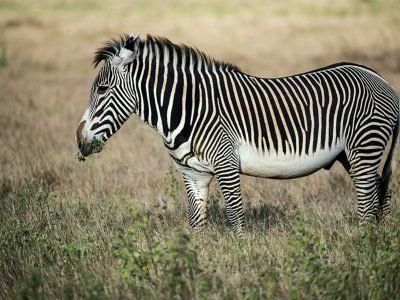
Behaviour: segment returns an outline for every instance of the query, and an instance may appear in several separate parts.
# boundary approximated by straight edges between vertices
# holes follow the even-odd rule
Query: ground
[[[395,0],[331,1],[194,1],[43,1],[1,0],[0,8],[0,298],[93,298],[166,298],[252,299],[265,298],[370,298],[377,299],[400,298],[400,196],[399,192],[400,168],[396,168],[391,186],[393,190],[392,218],[386,225],[358,227],[355,193],[350,180],[340,165],[335,165],[331,171],[322,170],[305,178],[283,181],[241,177],[246,220],[246,233],[239,240],[227,227],[223,201],[216,183],[212,184],[210,207],[211,215],[209,227],[199,232],[190,232],[187,225],[187,204],[181,175],[172,169],[172,163],[156,133],[133,116],[108,143],[103,151],[82,163],[76,160],[75,131],[88,102],[89,89],[96,73],[91,64],[93,53],[106,39],[132,32],[164,36],[176,42],[195,46],[215,58],[235,64],[247,73],[267,77],[282,76],[306,71],[341,61],[348,61],[370,66],[400,90],[400,2]]]

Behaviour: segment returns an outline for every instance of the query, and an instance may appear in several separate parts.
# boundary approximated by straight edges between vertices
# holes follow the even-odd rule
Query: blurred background
[[[0,5],[0,132],[0,170],[1,182],[9,182],[14,186],[32,178],[43,178],[55,185],[61,194],[66,197],[63,193],[89,196],[93,191],[91,187],[94,181],[104,189],[119,188],[141,194],[149,184],[154,188],[149,193],[159,194],[159,182],[171,164],[157,135],[134,117],[115,135],[102,153],[91,157],[85,164],[78,164],[74,158],[76,151],[74,135],[78,122],[88,103],[89,90],[96,73],[91,64],[94,51],[108,39],[130,32],[139,32],[144,39],[147,33],[164,36],[177,43],[184,43],[196,47],[215,58],[238,65],[244,72],[265,77],[283,76],[321,67],[335,62],[348,61],[366,65],[377,71],[396,87],[400,87],[400,2],[395,0],[313,1],[309,0],[265,1],[123,1],[67,0],[63,1],[1,0]],[[270,181],[262,181],[267,186]]]

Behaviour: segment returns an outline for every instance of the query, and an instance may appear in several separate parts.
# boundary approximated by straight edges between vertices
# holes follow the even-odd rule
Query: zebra
[[[399,128],[399,100],[393,87],[371,68],[351,63],[340,63],[300,74],[277,78],[261,78],[244,73],[237,66],[213,59],[199,50],[182,44],[176,44],[165,38],[149,35],[142,41],[138,34],[131,34],[109,41],[96,51],[93,63],[95,67],[103,63],[92,85],[89,104],[78,126],[76,141],[82,159],[93,153],[100,152],[104,144],[133,113],[159,133],[168,152],[177,168],[182,174],[188,198],[188,219],[190,228],[195,229],[207,225],[207,203],[209,186],[212,179],[216,177],[223,195],[229,224],[235,231],[242,233],[244,229],[244,217],[239,174],[268,178],[285,179],[306,176],[323,168],[329,170],[335,161],[339,161],[347,171],[355,186],[357,197],[357,211],[360,222],[372,219],[382,220],[389,215],[391,194],[388,187],[394,166],[394,154]],[[390,138],[391,143],[381,176],[377,171]]]

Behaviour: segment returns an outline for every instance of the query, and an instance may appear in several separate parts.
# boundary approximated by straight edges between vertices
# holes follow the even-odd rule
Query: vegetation
[[[245,72],[263,76],[280,76],[304,71],[340,61],[350,61],[370,66],[383,75],[396,88],[400,88],[399,0],[321,2],[312,4],[308,1],[254,1],[227,3],[181,1],[146,1],[109,3],[105,1],[27,1],[13,0],[0,3],[0,124],[0,299],[319,299],[400,299],[400,167],[393,174],[392,218],[385,224],[368,224],[360,229],[356,215],[356,202],[352,183],[340,165],[297,180],[283,181],[241,177],[246,219],[246,233],[239,240],[227,227],[223,199],[216,183],[212,183],[209,207],[210,224],[202,231],[192,232],[187,229],[187,203],[181,175],[174,170],[170,159],[157,135],[141,121],[132,118],[107,144],[102,153],[79,163],[75,158],[74,136],[80,117],[86,108],[89,89],[96,72],[91,66],[92,53],[106,38],[129,32],[153,33],[195,46],[216,58],[237,64]]]
[[[4,41],[0,40],[0,68],[6,67],[7,63],[6,48],[6,43]]]
[[[240,298],[250,299],[273,298],[374,299],[396,299],[400,293],[400,214],[396,213],[390,221],[382,227],[371,223],[361,228],[340,222],[328,226],[316,217],[308,219],[297,213],[291,216],[290,229],[281,233],[280,241],[271,242],[252,228],[245,237],[237,239],[222,225],[210,224],[220,229],[216,233],[211,230],[191,234],[186,230],[178,230],[173,226],[177,212],[163,208],[155,208],[151,211],[141,211],[129,205],[125,207],[111,207],[109,203],[83,205],[79,204],[61,205],[56,202],[49,186],[43,180],[29,183],[2,194],[0,233],[2,298],[9,296],[16,298],[80,298],[103,299],[118,297],[160,299],[213,298],[217,299]],[[175,230],[159,229],[167,224]],[[127,199],[121,198],[122,206],[127,204]],[[243,275],[238,281],[229,278]],[[283,254],[277,253],[278,245]],[[162,222],[158,214],[163,214]]]

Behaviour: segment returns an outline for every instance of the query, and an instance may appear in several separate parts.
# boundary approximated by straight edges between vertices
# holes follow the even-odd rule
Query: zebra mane
[[[161,49],[165,47],[174,49],[179,53],[188,57],[192,56],[193,57],[202,60],[209,67],[215,66],[220,67],[231,70],[240,72],[241,70],[235,65],[214,59],[208,55],[198,49],[194,47],[188,46],[184,44],[176,44],[172,42],[168,39],[164,37],[153,36],[148,33],[146,40],[140,42],[139,48],[142,49],[146,46],[152,46],[156,45]],[[124,35],[117,39],[113,39],[106,42],[104,46],[96,50],[93,62],[94,67],[97,67],[99,63],[105,60],[109,59],[118,54],[125,45],[129,35]]]
[[[92,62],[95,68],[96,67],[104,60],[110,59],[111,58],[120,52],[120,51],[124,46],[128,37],[127,35],[123,35],[125,36],[120,36],[120,40],[114,39],[112,39],[106,42],[104,46],[96,50],[94,58]]]

